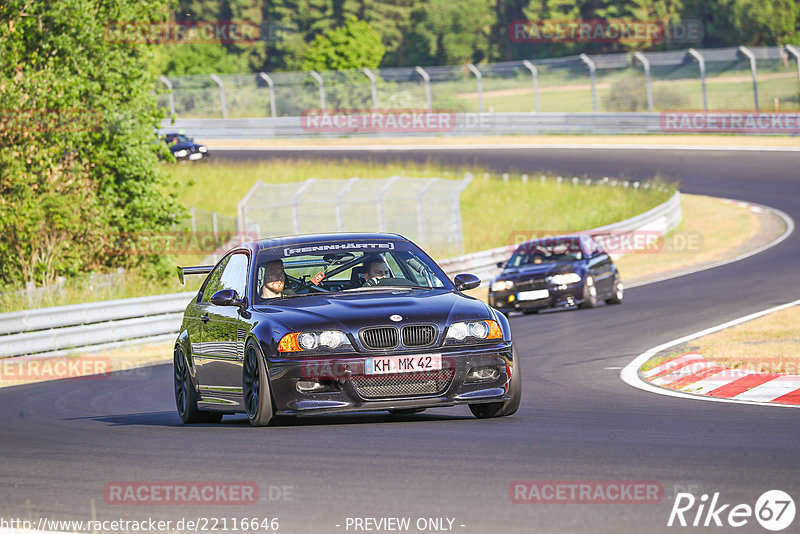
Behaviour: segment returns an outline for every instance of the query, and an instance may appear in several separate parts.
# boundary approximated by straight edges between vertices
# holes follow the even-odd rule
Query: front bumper
[[[514,289],[489,293],[488,297],[489,305],[498,310],[505,313],[512,311],[528,311],[551,308],[572,307],[581,303],[583,298],[583,281],[576,283],[562,286],[550,285],[536,289],[547,289],[548,293],[547,297],[534,300],[522,300],[518,298],[520,292]]]
[[[277,415],[297,414],[339,413],[409,408],[424,408],[503,401],[508,399],[508,388],[513,366],[511,342],[469,347],[441,347],[422,350],[385,353],[336,355],[330,356],[268,359],[271,391]],[[365,375],[365,359],[378,356],[419,355],[431,353],[441,354],[442,368],[436,388],[430,375],[422,372],[381,375]],[[468,374],[473,368],[495,367],[498,372],[496,379],[467,382]],[[327,391],[308,393],[299,392],[297,384],[301,382],[318,382],[331,389]],[[433,389],[424,391],[429,384]]]

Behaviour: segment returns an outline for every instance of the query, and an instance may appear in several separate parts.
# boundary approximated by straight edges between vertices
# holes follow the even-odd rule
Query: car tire
[[[267,426],[273,421],[273,407],[268,376],[264,359],[260,348],[256,342],[251,339],[246,343],[245,348],[243,367],[243,401],[250,424],[254,426]]]
[[[522,310],[523,314],[527,315],[538,314],[540,310],[538,309],[534,309],[532,310]]]
[[[469,406],[470,410],[475,417],[481,419],[509,416],[515,413],[518,409],[521,402],[522,388],[522,382],[520,361],[515,346],[512,350],[512,357],[513,361],[512,374],[509,386],[510,394],[510,398],[506,401],[493,403],[471,404]]]
[[[596,308],[598,300],[597,292],[597,288],[592,276],[587,276],[584,282],[582,298],[582,301],[580,305],[581,308]]]
[[[199,410],[197,406],[197,393],[190,375],[189,370],[188,362],[181,347],[177,346],[174,351],[173,365],[174,371],[174,390],[177,410],[181,421],[185,424],[212,423],[220,423],[223,413]]]
[[[613,305],[622,303],[624,295],[624,286],[622,282],[618,276],[616,276],[613,285],[612,293],[611,297],[605,300],[606,304]]]
[[[426,408],[406,408],[404,409],[389,409],[388,412],[393,415],[409,415],[424,412]]]

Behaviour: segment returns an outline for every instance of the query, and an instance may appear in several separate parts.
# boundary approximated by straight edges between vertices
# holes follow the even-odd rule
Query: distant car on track
[[[179,268],[179,275],[209,273],[196,297],[188,304],[174,349],[174,390],[178,412],[184,423],[219,422],[223,414],[244,412],[254,426],[266,425],[282,416],[388,410],[396,414],[415,413],[431,408],[466,404],[477,418],[513,415],[520,403],[522,386],[519,361],[507,318],[480,301],[461,292],[479,286],[480,280],[471,274],[458,274],[452,282],[436,263],[413,243],[396,234],[330,234],[275,238],[242,244],[226,254],[215,266]]]
[[[497,264],[504,269],[491,283],[488,299],[491,306],[503,312],[520,311],[524,313],[534,313],[546,308],[595,307],[602,299],[608,304],[619,304],[623,301],[624,288],[619,271],[610,257],[598,242],[590,236],[583,234],[551,237],[528,241],[519,246],[508,261]]]
[[[178,160],[192,161],[205,159],[209,157],[209,153],[207,147],[194,141],[194,139],[189,137],[182,133],[165,133],[164,140],[174,157]]]

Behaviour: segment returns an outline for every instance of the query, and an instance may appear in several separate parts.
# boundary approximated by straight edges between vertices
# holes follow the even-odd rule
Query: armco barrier
[[[641,112],[617,113],[516,112],[512,113],[455,113],[455,127],[447,132],[434,132],[433,135],[470,136],[524,134],[528,135],[549,134],[653,134],[662,133],[660,113],[645,113]],[[303,127],[301,117],[280,117],[276,118],[208,119],[179,118],[172,122],[166,118],[162,123],[162,132],[185,130],[187,134],[202,139],[245,139],[359,137],[377,138],[431,136],[432,132],[378,132],[369,130],[320,133]]]
[[[173,294],[30,310],[0,314],[0,358],[25,355],[58,356],[77,350],[88,351],[147,341],[168,341],[175,336],[180,326],[182,313],[195,292]],[[668,201],[642,214],[626,220],[586,232],[589,233],[617,232],[622,233],[646,230],[665,234],[677,227],[681,220],[680,192],[676,192]],[[450,277],[462,272],[470,272],[480,277],[485,286],[500,270],[495,264],[507,260],[515,248],[515,244],[439,261],[440,265]]]

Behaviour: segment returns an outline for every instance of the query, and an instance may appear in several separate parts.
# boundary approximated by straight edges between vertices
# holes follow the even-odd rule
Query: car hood
[[[561,273],[576,271],[577,265],[571,262],[555,262],[553,263],[546,263],[526,265],[516,268],[511,268],[504,270],[498,278],[501,280],[514,280],[533,277],[549,276]]]
[[[401,325],[420,322],[444,325],[463,320],[488,319],[494,317],[488,306],[481,301],[453,291],[437,289],[389,290],[381,289],[346,293],[311,295],[274,301],[268,305],[261,305],[254,308],[256,313],[268,315],[271,320],[278,321],[291,331],[323,329],[338,329],[346,331],[355,331],[365,326],[394,324],[389,316],[400,315],[403,319],[395,324]]]

